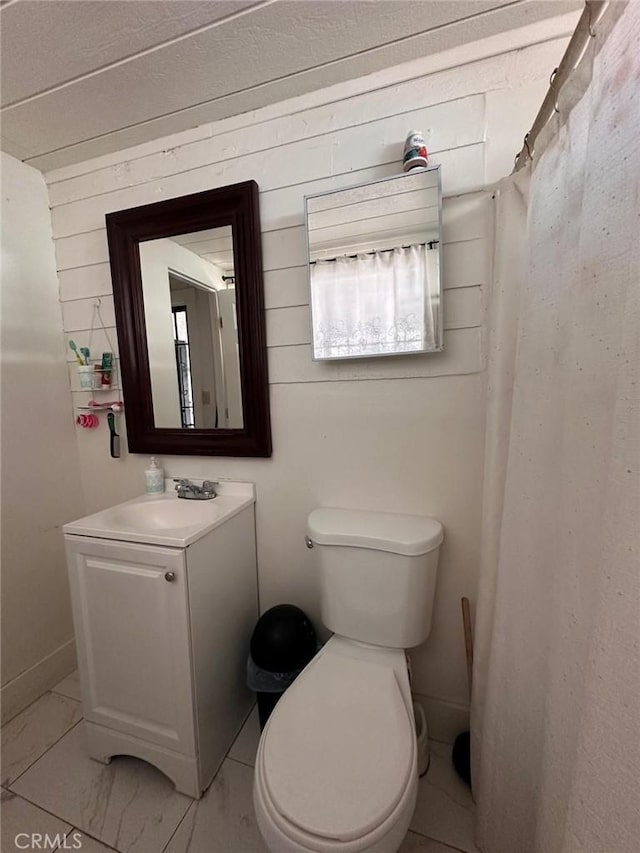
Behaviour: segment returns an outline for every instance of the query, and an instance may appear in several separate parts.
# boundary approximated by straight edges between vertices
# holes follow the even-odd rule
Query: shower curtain
[[[489,322],[489,384],[481,572],[477,614],[472,721],[472,771],[477,809],[477,842],[484,853],[636,853],[640,843],[640,575],[639,555],[640,499],[640,2],[609,6],[576,73],[560,93],[557,116],[538,144],[531,178],[524,170],[498,186],[495,279]]]

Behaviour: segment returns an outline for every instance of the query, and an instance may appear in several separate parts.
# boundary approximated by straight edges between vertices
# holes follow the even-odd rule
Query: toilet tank
[[[337,634],[358,641],[393,648],[410,648],[421,644],[430,633],[439,550],[443,537],[443,526],[436,520],[428,517],[320,507],[310,513],[307,526],[309,540],[317,555],[321,596],[321,614],[324,625]]]

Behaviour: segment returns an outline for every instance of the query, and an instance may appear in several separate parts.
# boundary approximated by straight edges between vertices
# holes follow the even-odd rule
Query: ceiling
[[[43,170],[70,164],[255,108],[581,8],[577,0],[309,0],[71,0],[5,0],[0,4],[1,92],[2,149]]]
[[[186,248],[203,259],[217,266],[224,274],[231,275],[234,271],[232,231],[231,225],[191,233],[171,238],[174,242]]]

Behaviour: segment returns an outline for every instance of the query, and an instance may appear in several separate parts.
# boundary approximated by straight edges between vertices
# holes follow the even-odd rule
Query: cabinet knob
[[[168,582],[172,582],[174,581],[176,577],[175,573],[171,571],[167,571],[164,576],[165,580]]]

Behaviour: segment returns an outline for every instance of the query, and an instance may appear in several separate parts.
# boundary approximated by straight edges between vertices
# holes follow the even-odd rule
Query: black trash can
[[[291,604],[282,604],[274,607],[264,613],[257,622],[250,642],[250,655],[247,665],[247,683],[250,689],[256,692],[261,730],[280,697],[317,652],[317,641],[315,631],[311,622],[302,610]]]

